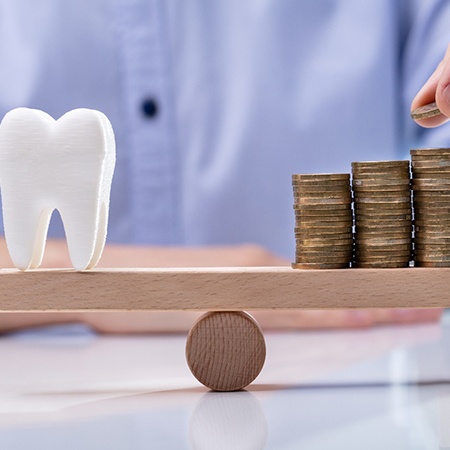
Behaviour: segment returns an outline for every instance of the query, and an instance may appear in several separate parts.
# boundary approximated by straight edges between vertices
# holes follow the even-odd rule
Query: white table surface
[[[383,327],[362,331],[277,333],[266,334],[267,360],[261,375],[246,391],[231,393],[212,393],[198,383],[189,372],[184,357],[185,336],[98,336],[80,327],[63,327],[22,333],[0,339],[0,448],[17,450],[182,449],[235,450],[239,449],[380,450],[450,449],[450,325],[441,325]]]

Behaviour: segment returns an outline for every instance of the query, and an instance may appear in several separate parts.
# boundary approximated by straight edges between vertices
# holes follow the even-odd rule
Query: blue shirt
[[[4,0],[0,4],[0,115],[19,105],[42,109],[56,117],[77,106],[99,109],[109,116],[116,132],[118,161],[112,189],[109,242],[175,245],[258,243],[278,254],[292,259],[294,251],[291,173],[349,171],[351,161],[407,158],[409,148],[417,146],[450,146],[450,126],[428,131],[418,128],[409,117],[409,102],[440,60],[450,39],[450,2],[446,0],[213,0]]]

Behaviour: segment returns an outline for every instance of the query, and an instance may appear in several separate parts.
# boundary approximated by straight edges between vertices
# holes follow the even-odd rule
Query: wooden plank
[[[416,307],[450,307],[450,268],[362,269],[320,270],[295,270],[288,267],[257,267],[259,268],[108,269],[79,272],[71,270],[37,270],[24,272],[4,269],[0,270],[0,311],[31,311],[158,310],[227,310],[353,308]]]

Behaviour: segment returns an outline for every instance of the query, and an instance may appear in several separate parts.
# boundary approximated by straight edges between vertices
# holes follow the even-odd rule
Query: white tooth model
[[[3,206],[3,214],[6,242],[11,257],[16,267],[24,270],[38,267],[42,261],[50,218],[54,209],[58,209],[64,225],[69,252],[73,267],[78,270],[93,268],[99,260],[104,247],[107,229],[111,183],[115,164],[115,142],[112,127],[106,116],[98,111],[86,109],[74,109],[56,120],[41,110],[18,108],[6,114],[0,125],[0,182]]]

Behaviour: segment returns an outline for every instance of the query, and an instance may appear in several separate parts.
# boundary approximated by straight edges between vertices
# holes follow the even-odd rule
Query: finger
[[[439,64],[435,70],[422,87],[416,95],[413,100],[411,104],[411,111],[434,101],[435,101],[436,89],[444,67],[444,60],[439,63]]]
[[[443,59],[439,64],[436,69],[416,95],[411,104],[411,111],[437,100],[437,91],[441,81],[450,78],[450,44]],[[450,111],[446,106],[440,110],[444,113],[430,118],[422,119],[415,119],[416,123],[426,128],[435,127],[444,123],[448,120]],[[440,97],[438,104],[439,108],[442,101]]]
[[[396,309],[392,309],[380,310],[375,320],[379,324],[395,324],[393,323],[401,324],[429,322],[437,322],[441,317],[442,313],[442,309],[438,308],[431,308],[427,309],[423,308],[407,309],[400,308]]]
[[[449,118],[450,116],[450,44],[443,61],[441,74],[438,81],[436,92],[436,102],[442,114]]]

